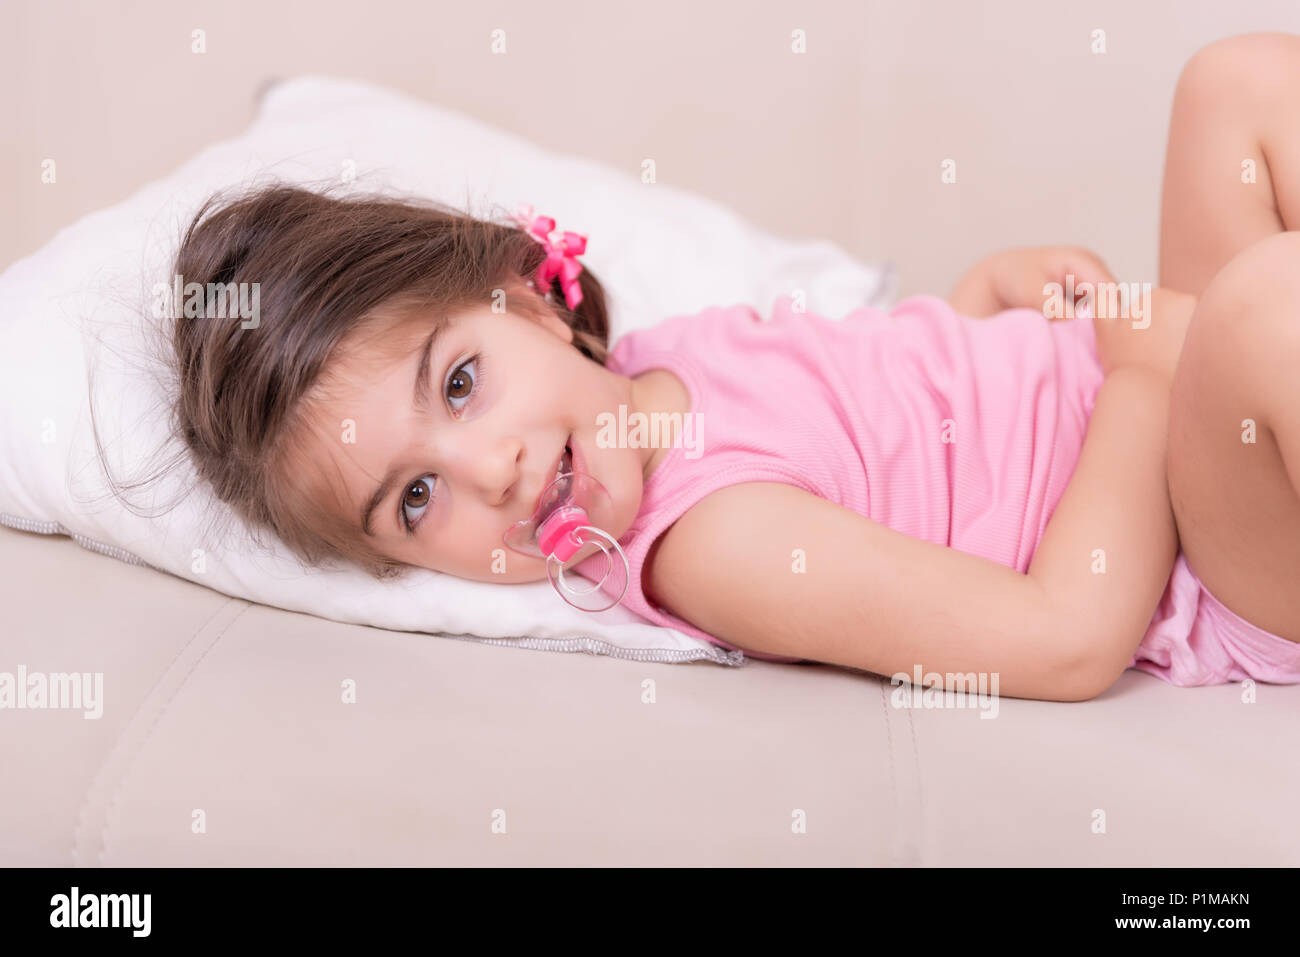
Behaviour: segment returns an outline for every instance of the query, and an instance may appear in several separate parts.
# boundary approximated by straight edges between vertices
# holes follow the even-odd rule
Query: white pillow
[[[136,513],[112,496],[96,457],[88,407],[87,372],[94,365],[97,422],[115,477],[131,479],[179,446],[167,443],[170,403],[153,312],[155,283],[168,283],[176,243],[198,204],[216,189],[275,180],[311,185],[352,178],[358,191],[425,195],[488,216],[525,202],[590,239],[583,258],[609,292],[612,336],[715,304],[751,303],[763,314],[775,296],[795,288],[806,290],[809,310],[836,317],[862,304],[884,306],[892,296],[892,269],[859,263],[829,241],[785,241],[761,232],[717,203],[670,185],[671,170],[659,170],[660,182],[582,158],[552,153],[474,119],[369,83],[309,75],[272,87],[251,126],[237,138],[210,146],[175,172],[110,208],[85,217],[0,275],[4,356],[0,371],[0,523],[30,531],[69,535],[87,548],[165,571],[243,599],[351,623],[567,651],[587,651],[655,661],[709,660],[738,665],[744,656],[645,621],[621,606],[595,616],[568,607],[545,582],[512,586],[468,581],[422,569],[409,569],[398,581],[378,582],[359,569],[307,569],[271,535],[269,551],[242,534],[212,539],[213,508],[236,530],[230,511],[201,485],[159,519]],[[195,481],[187,460],[160,488],[135,491],[136,501],[166,503]]]

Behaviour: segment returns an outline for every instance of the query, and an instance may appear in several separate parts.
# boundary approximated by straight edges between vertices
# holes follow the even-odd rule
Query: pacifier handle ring
[[[590,586],[584,590],[580,590],[569,585],[569,581],[565,576],[565,565],[562,563],[557,566],[557,576],[563,584],[565,588],[575,595],[587,595],[598,590],[613,569],[613,562],[608,549],[603,542],[595,540],[589,540],[599,548],[606,559],[607,564],[605,570],[602,574],[599,583],[593,582],[586,582]]]
[[[573,533],[584,531],[592,532],[596,537],[583,540],[583,544],[591,543],[596,545],[606,557],[607,567],[599,583],[593,583],[593,587],[585,591],[579,591],[570,587],[564,576],[564,564],[559,562],[552,557],[548,562],[554,561],[558,568],[558,575],[564,589],[557,588],[566,602],[581,610],[588,611],[603,611],[618,604],[626,593],[630,578],[630,568],[627,558],[622,549],[610,535],[602,530],[588,525],[583,525],[573,529]],[[590,594],[606,581],[614,566],[609,549],[601,539],[607,540],[617,552],[623,563],[624,571],[623,586],[619,594],[610,603],[599,608],[588,609],[574,603],[563,592],[567,591],[574,595],[581,596]]]
[[[623,564],[624,572],[624,584],[619,596],[615,599],[614,604],[618,603],[626,593],[627,588],[630,577],[630,567],[626,555],[613,537],[599,528],[587,525],[578,527],[575,532],[587,530],[591,532],[600,538],[607,540],[617,552]],[[596,539],[589,539],[586,541],[593,541],[608,558],[609,552],[602,542]],[[609,562],[611,569],[614,565],[611,558]],[[602,577],[602,584],[608,573]]]

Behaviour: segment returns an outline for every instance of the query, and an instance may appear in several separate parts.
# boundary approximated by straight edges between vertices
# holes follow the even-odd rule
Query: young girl
[[[200,475],[255,528],[268,528],[308,562],[341,557],[383,577],[411,565],[492,583],[544,580],[548,563],[501,547],[512,525],[531,530],[545,489],[571,468],[608,492],[599,524],[627,555],[628,577],[601,585],[646,619],[770,661],[820,661],[887,675],[997,673],[1003,695],[1063,701],[1093,698],[1132,665],[1181,686],[1238,680],[1300,683],[1300,403],[1292,373],[1300,359],[1300,236],[1284,232],[1300,222],[1300,135],[1290,119],[1300,101],[1299,40],[1263,34],[1214,44],[1192,59],[1177,87],[1165,176],[1160,276],[1149,314],[1064,318],[1044,318],[1045,282],[1110,281],[1097,258],[1078,250],[1017,250],[993,256],[966,275],[949,299],[914,296],[887,313],[862,307],[836,322],[801,310],[797,296],[781,296],[767,322],[747,307],[711,308],[623,336],[609,353],[603,288],[577,258],[582,238],[566,247],[526,228],[471,218],[429,203],[331,197],[291,187],[269,187],[218,209],[211,200],[189,225],[174,269],[188,282],[259,282],[260,324],[178,319],[172,331],[179,380],[178,425]],[[700,447],[610,440],[603,423],[637,415],[696,424]],[[577,565],[578,574],[597,582],[608,565],[596,554]],[[1243,161],[1254,160],[1257,181],[1243,183]]]

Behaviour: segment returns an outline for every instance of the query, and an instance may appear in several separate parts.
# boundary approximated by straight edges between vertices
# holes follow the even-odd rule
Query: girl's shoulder
[[[831,318],[806,308],[800,297],[784,294],[777,297],[765,315],[749,303],[739,302],[726,305],[713,305],[694,312],[672,314],[652,324],[628,331],[615,341],[610,352],[623,368],[635,365],[638,358],[664,352],[707,356],[714,360],[761,347],[770,347],[775,340],[786,338],[794,342],[802,339],[842,335],[851,327],[858,328],[857,320],[880,318],[887,314],[869,307],[859,307],[839,318]]]

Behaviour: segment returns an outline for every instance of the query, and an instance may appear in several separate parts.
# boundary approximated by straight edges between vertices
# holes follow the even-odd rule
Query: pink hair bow
[[[587,239],[585,235],[570,231],[564,231],[561,238],[554,240],[550,237],[556,226],[554,218],[534,214],[532,205],[524,203],[517,208],[514,218],[526,232],[548,249],[546,259],[539,265],[536,276],[538,288],[549,289],[553,279],[559,278],[568,308],[573,311],[582,302],[583,297],[578,277],[583,267],[575,258],[585,253]]]

